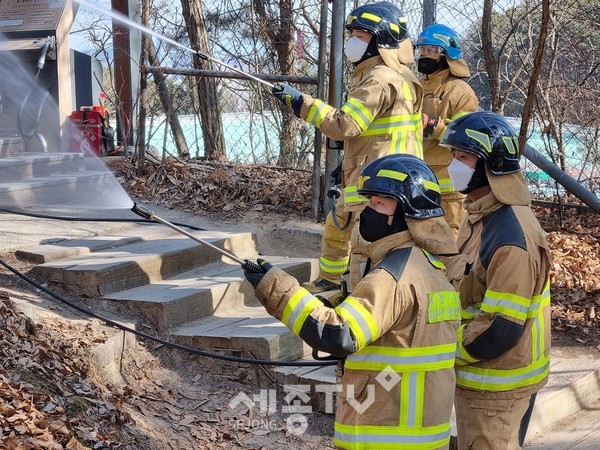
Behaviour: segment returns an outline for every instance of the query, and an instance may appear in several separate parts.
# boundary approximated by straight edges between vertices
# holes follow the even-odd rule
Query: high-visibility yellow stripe
[[[310,108],[305,120],[310,123],[316,127],[320,127],[327,113],[334,109],[334,108],[329,105],[316,98]]]
[[[336,447],[345,449],[368,450],[404,449],[419,450],[433,450],[446,446],[450,438],[450,422],[432,426],[420,427],[388,426],[350,425],[342,424],[336,421],[334,425],[335,431],[334,443]]]
[[[461,366],[456,366],[456,380],[457,386],[470,389],[497,392],[506,391],[535,384],[547,377],[550,369],[550,362],[549,357],[544,356],[526,367],[515,369],[500,369],[482,368],[471,365]]]
[[[345,367],[349,369],[358,370],[381,370],[392,369],[397,372],[416,371],[431,371],[452,368],[454,364],[456,349],[456,343],[414,348],[401,348],[371,345],[348,356],[346,360]]]
[[[466,325],[461,325],[457,332],[457,339],[456,356],[458,364],[473,363],[477,362],[479,360],[471,356],[466,350],[463,345],[463,332]]]
[[[452,182],[450,178],[438,178],[438,181],[441,193],[449,192],[453,192],[454,188]]]
[[[502,314],[523,322],[526,320],[531,300],[527,298],[511,293],[505,292],[498,292],[488,289],[485,294],[481,307],[481,311],[492,314]]]
[[[349,115],[356,122],[359,127],[363,132],[368,129],[373,121],[373,117],[369,110],[358,100],[354,98],[350,97],[345,104],[341,107],[341,111]]]
[[[375,320],[371,314],[362,304],[358,299],[350,296],[335,308],[336,313],[348,323],[349,327],[357,341],[358,349],[361,349],[379,338],[379,329]]]
[[[403,94],[405,100],[411,102],[413,101],[413,95],[412,90],[410,84],[406,81],[405,80],[402,84],[402,88]]]
[[[337,275],[345,273],[347,269],[349,261],[349,257],[345,257],[339,260],[332,260],[321,256],[319,262],[320,260],[320,271],[327,273],[335,274]]]
[[[369,201],[367,198],[359,194],[358,193],[358,185],[349,185],[344,188],[344,202],[347,204],[365,203]]]
[[[377,172],[376,176],[380,177],[389,178],[401,181],[404,181],[407,177],[408,175],[404,173],[392,170],[382,169]]]
[[[311,294],[305,288],[300,288],[289,300],[284,309],[281,320],[294,334],[299,335],[303,325],[307,318],[314,309],[323,303]]]
[[[365,19],[378,23],[382,20],[382,18],[378,16],[371,13],[365,12],[361,14],[361,18]]]

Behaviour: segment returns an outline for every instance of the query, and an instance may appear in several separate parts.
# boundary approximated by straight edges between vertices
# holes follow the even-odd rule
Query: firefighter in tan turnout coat
[[[319,278],[314,282],[306,283],[305,287],[313,293],[339,288],[349,263],[350,238],[354,224],[352,212],[357,213],[365,206],[366,200],[358,195],[356,182],[361,169],[370,162],[382,156],[403,153],[414,154],[422,159],[422,125],[421,108],[422,92],[419,82],[406,65],[414,61],[411,42],[407,37],[406,19],[401,11],[389,2],[375,2],[358,7],[348,15],[346,27],[352,35],[345,44],[346,57],[355,65],[347,100],[340,110],[300,92],[286,84],[275,86],[273,94],[292,109],[297,116],[319,128],[329,138],[344,142],[344,153],[341,170],[341,185],[344,194],[339,198],[334,212],[328,213],[323,234]],[[337,216],[337,222],[343,230],[336,225],[332,214]]]
[[[344,449],[429,449],[448,448],[455,381],[454,365],[456,348],[456,335],[460,320],[460,304],[458,295],[447,280],[443,264],[437,254],[455,254],[456,248],[452,232],[441,216],[439,187],[434,175],[424,162],[415,156],[400,154],[380,158],[364,168],[358,182],[358,192],[369,199],[369,204],[360,215],[360,232],[369,243],[368,251],[374,265],[349,296],[334,307],[301,287],[296,279],[263,260],[257,260],[265,273],[244,273],[255,288],[256,296],[269,312],[312,347],[342,359],[338,368],[339,395],[335,420],[335,446]]]
[[[462,54],[457,33],[446,25],[434,24],[424,29],[416,42],[418,70],[422,75],[420,79],[423,87],[423,115],[424,159],[436,175],[441,188],[442,202],[446,220],[456,234],[464,215],[462,204],[465,196],[453,188],[447,169],[452,160],[452,156],[449,150],[439,145],[439,141],[449,123],[464,114],[478,110],[479,103],[476,95],[464,79],[471,75]]]
[[[457,118],[448,127],[440,143],[451,149],[454,156],[449,172],[455,187],[468,196],[465,205],[468,219],[461,226],[457,239],[460,254],[448,262],[448,276],[460,293],[463,323],[458,332],[456,408],[459,449],[504,450],[520,449],[523,444],[536,394],[546,383],[550,368],[550,256],[544,233],[530,207],[530,195],[519,165],[518,139],[511,125],[499,114],[488,112],[476,112]]]

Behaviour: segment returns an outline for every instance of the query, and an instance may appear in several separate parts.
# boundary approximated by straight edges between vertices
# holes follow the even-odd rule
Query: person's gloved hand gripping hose
[[[300,113],[303,102],[303,93],[285,83],[281,84],[277,83],[279,84],[275,84],[272,90],[273,95],[281,102],[285,105],[291,108],[296,116],[300,118]]]

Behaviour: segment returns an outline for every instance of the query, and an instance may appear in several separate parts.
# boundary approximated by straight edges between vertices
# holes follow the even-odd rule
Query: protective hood
[[[486,171],[489,184],[494,195],[499,201],[507,205],[519,206],[528,206],[531,202],[531,196],[525,179],[522,172],[518,172],[502,175],[494,175],[486,164]]]
[[[378,47],[379,52],[384,61],[387,66],[395,70],[400,71],[400,66],[414,63],[414,57],[412,45],[409,39],[405,39],[399,43],[399,48],[386,48]]]
[[[455,239],[451,229],[443,217],[431,218],[422,220],[406,217],[406,221],[409,231],[417,245],[431,253],[443,256],[454,255],[458,253],[458,249],[456,245]]]
[[[454,76],[462,78],[466,78],[471,76],[470,72],[465,60],[463,58],[457,59],[451,59],[446,56],[446,58],[450,71]]]

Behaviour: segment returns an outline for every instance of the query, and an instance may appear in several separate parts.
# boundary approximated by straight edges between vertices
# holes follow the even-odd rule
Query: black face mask
[[[445,56],[442,56],[439,60],[431,59],[433,58],[422,57],[418,59],[418,72],[428,75],[449,67]]]
[[[359,231],[362,237],[369,242],[374,242],[390,234],[392,226],[388,224],[388,215],[377,212],[371,207],[367,206],[360,214]]]

